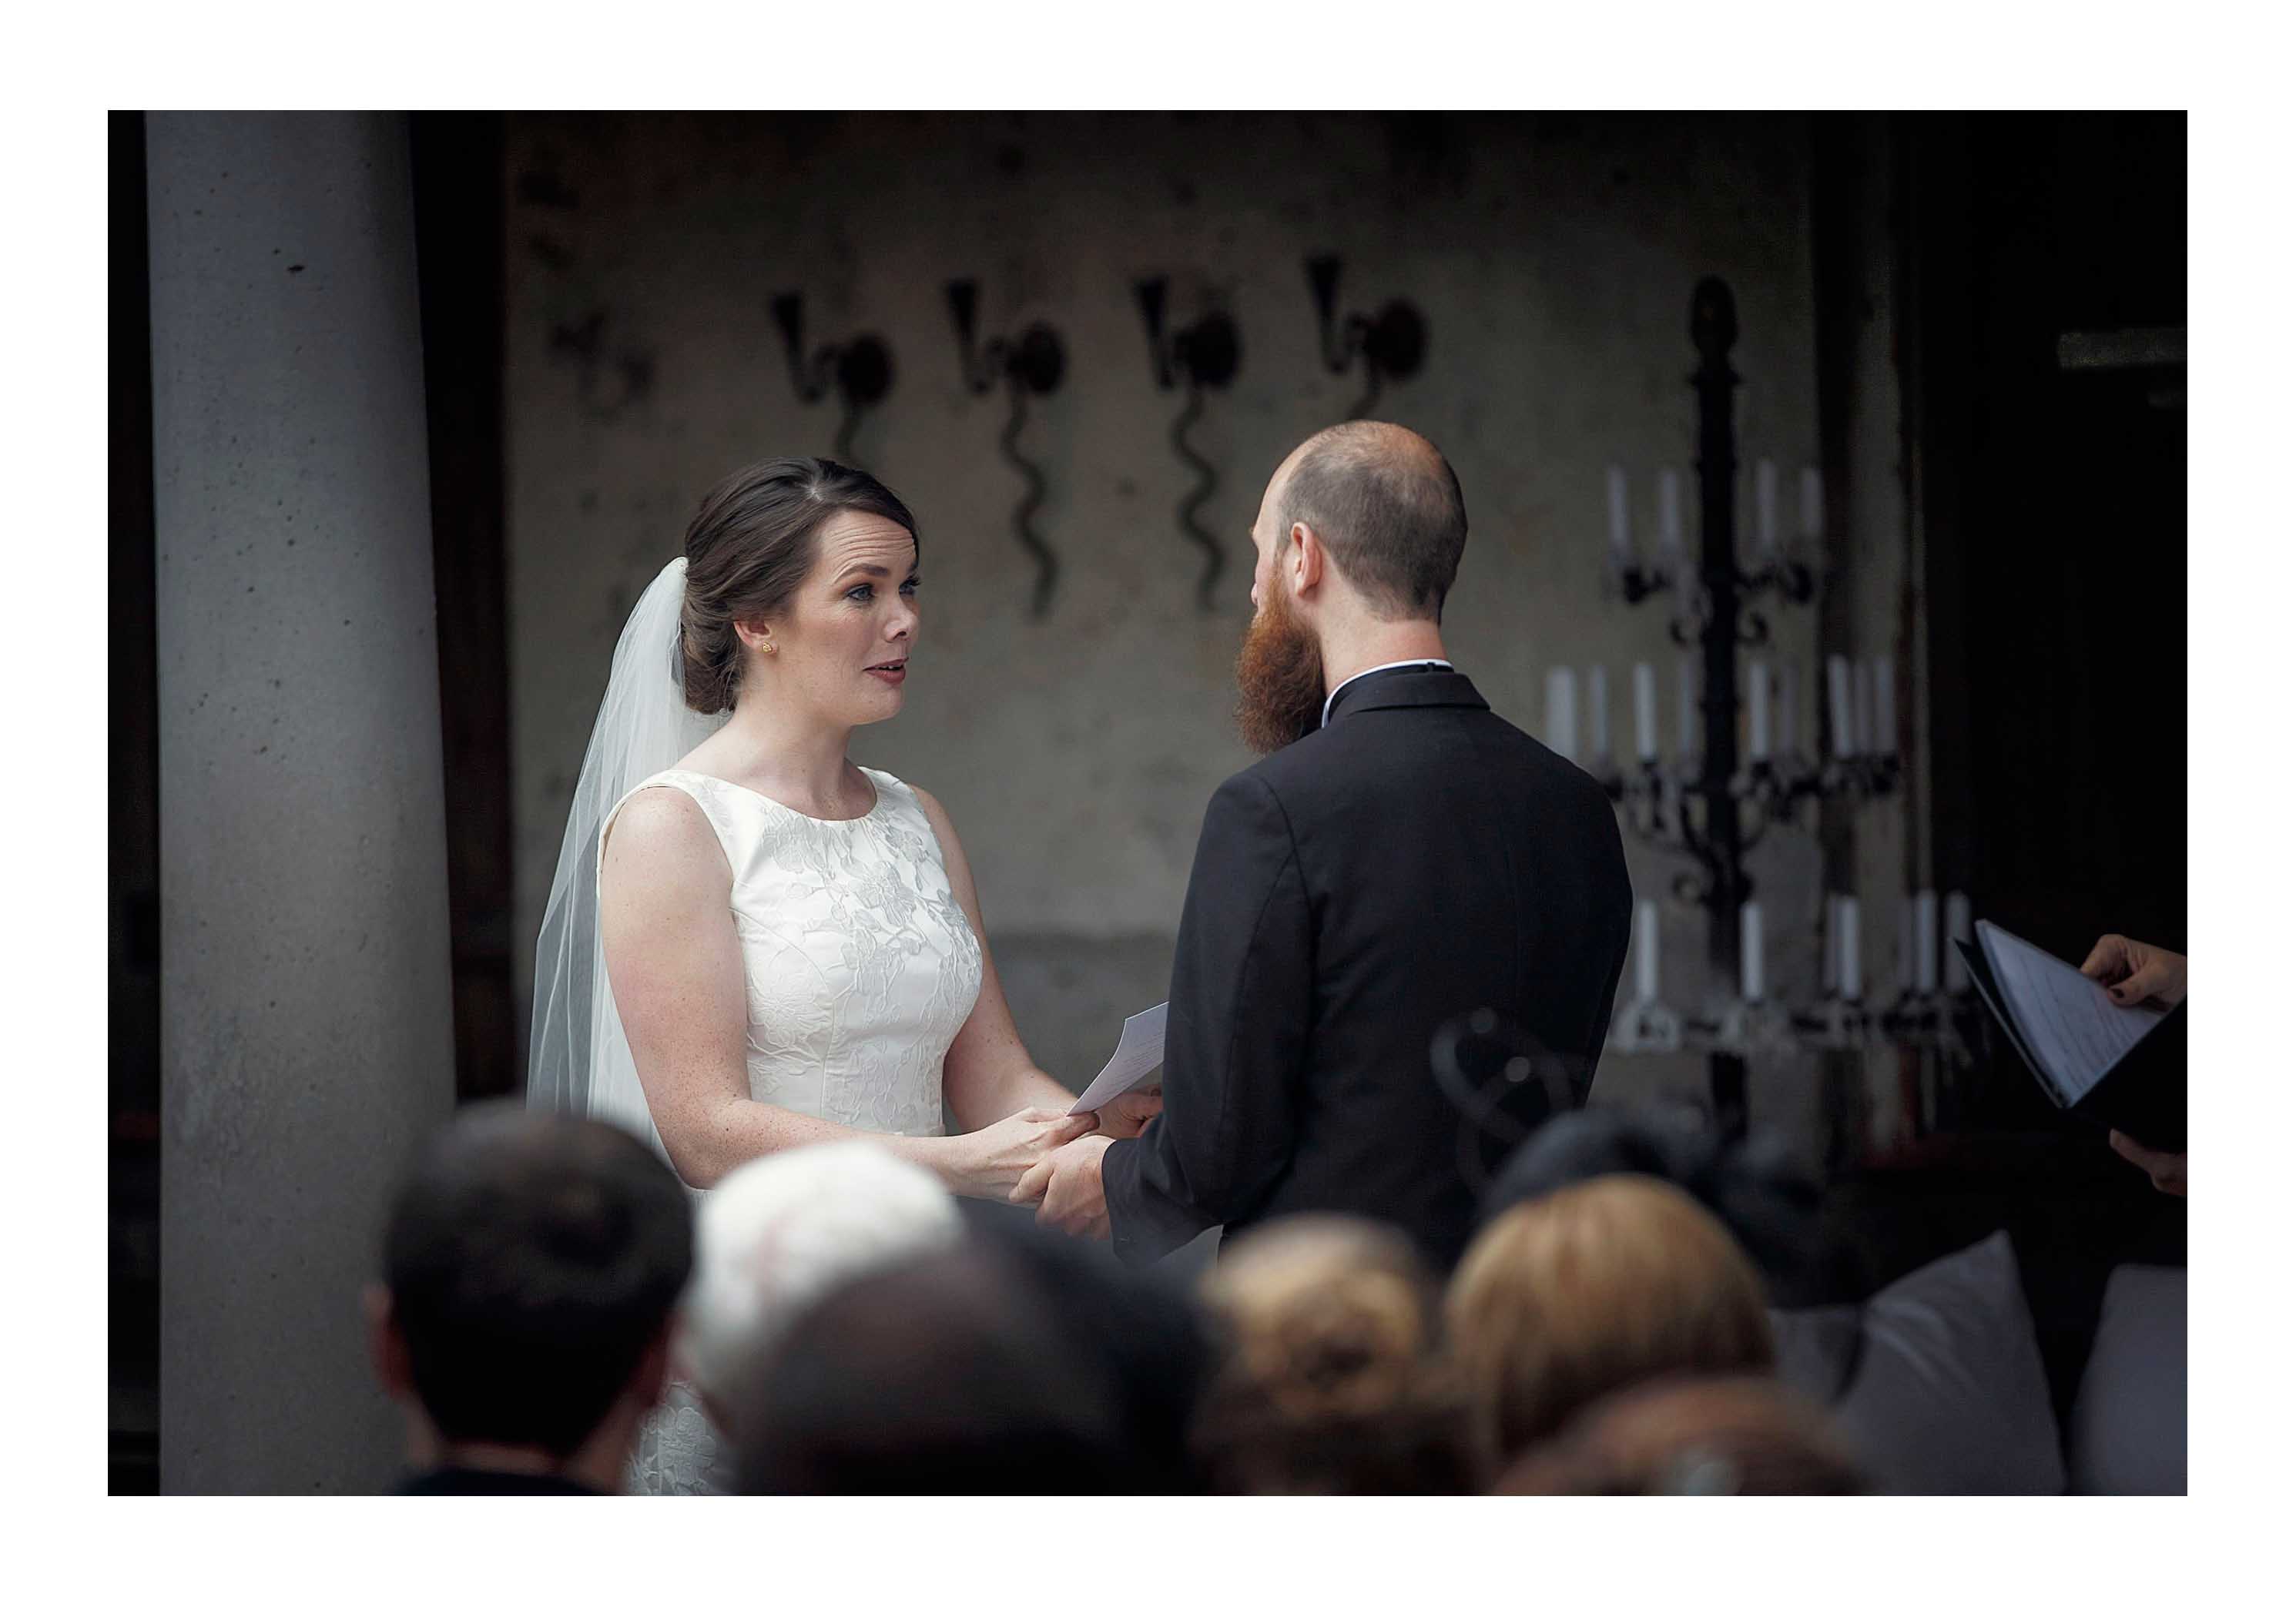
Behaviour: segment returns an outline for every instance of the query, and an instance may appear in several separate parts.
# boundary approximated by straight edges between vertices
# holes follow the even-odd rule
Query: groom
[[[1573,1069],[1571,1096],[1582,1102],[1606,1032],[1628,939],[1632,897],[1610,803],[1593,779],[1496,715],[1447,659],[1438,625],[1467,535],[1462,496],[1451,467],[1431,443],[1405,428],[1366,421],[1332,427],[1295,449],[1268,484],[1253,529],[1255,617],[1238,662],[1243,735],[1266,758],[1223,784],[1207,809],[1184,910],[1170,991],[1161,1114],[1133,1139],[1086,1136],[1038,1163],[1013,1192],[1017,1203],[1042,1197],[1038,1218],[1078,1234],[1110,1238],[1128,1263],[1162,1257],[1216,1224],[1235,1232],[1286,1213],[1339,1210],[1394,1222],[1439,1269],[1456,1263],[1472,1232],[1475,1202],[1460,1162],[1463,1119],[1430,1072],[1430,1040],[1441,1023],[1488,1007],[1526,1030]]]

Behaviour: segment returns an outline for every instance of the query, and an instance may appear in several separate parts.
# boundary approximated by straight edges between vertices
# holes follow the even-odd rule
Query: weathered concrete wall
[[[1606,464],[1628,465],[1645,540],[1661,466],[1681,471],[1689,505],[1695,422],[1688,299],[1702,275],[1724,275],[1739,302],[1740,455],[1784,464],[1789,522],[1794,471],[1816,458],[1808,127],[1799,119],[894,115],[512,120],[510,140],[508,417],[514,745],[522,964],[526,964],[613,639],[639,586],[673,553],[699,494],[726,470],[758,455],[828,450],[838,416],[793,398],[768,299],[801,289],[814,340],[872,330],[894,348],[896,389],[860,431],[857,455],[911,503],[924,524],[925,623],[903,717],[860,734],[856,754],[935,790],[964,832],[1021,1029],[1044,1064],[1074,1077],[1097,1067],[1122,1013],[1159,998],[1197,828],[1211,791],[1250,758],[1229,726],[1231,661],[1249,612],[1247,529],[1267,477],[1292,445],[1346,413],[1361,384],[1322,369],[1302,257],[1341,251],[1346,310],[1408,296],[1429,320],[1429,366],[1377,410],[1427,433],[1451,456],[1465,490],[1472,534],[1445,626],[1451,651],[1503,716],[1540,733],[1548,668],[1608,666],[1614,750],[1631,744],[1630,665],[1658,664],[1664,741],[1673,743],[1673,660],[1662,611],[1601,602]],[[1068,381],[1033,414],[1021,441],[1050,480],[1039,523],[1064,564],[1051,618],[1026,617],[1030,568],[1007,522],[1021,483],[995,451],[1004,404],[964,391],[941,285],[977,275],[987,333],[1046,319],[1068,343]],[[1193,481],[1165,440],[1180,398],[1154,390],[1132,282],[1170,273],[1176,322],[1218,306],[1240,324],[1244,363],[1235,388],[1212,398],[1194,439],[1222,476],[1203,522],[1234,539],[1216,615],[1194,609],[1198,553],[1177,531],[1174,507]],[[1776,985],[1815,987],[1820,900],[1815,842],[1775,835],[1759,852]],[[1702,912],[1667,906],[1667,992],[1696,1004],[1706,946]],[[1770,610],[1783,651],[1802,675],[1805,741],[1816,728],[1815,610]],[[1703,1086],[1701,1062],[1612,1062],[1605,1091]],[[1756,1068],[1757,1111],[1808,1106],[1808,1067]],[[1676,862],[1630,849],[1637,888],[1662,894]],[[1857,606],[1894,611],[1899,553],[1879,578]],[[1894,917],[1870,912],[1868,950]]]
[[[148,123],[160,698],[162,950],[161,1484],[170,1493],[376,1491],[399,1464],[398,1416],[368,1374],[359,1307],[388,1192],[418,1135],[448,1112],[454,1090],[437,669],[422,372],[405,122],[396,115],[153,114]]]

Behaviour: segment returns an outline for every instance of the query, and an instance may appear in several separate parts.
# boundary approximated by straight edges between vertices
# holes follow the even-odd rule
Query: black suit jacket
[[[1574,1096],[1583,1101],[1606,1030],[1628,942],[1632,897],[1612,808],[1590,776],[1491,712],[1464,675],[1437,669],[1382,671],[1343,686],[1326,725],[1228,780],[1206,811],[1178,935],[1168,1020],[1162,1116],[1105,1152],[1103,1175],[1116,1252],[1134,1264],[1165,1255],[1214,1224],[1237,1230],[1288,1212],[1341,1211],[1382,1218],[1404,1228],[1439,1269],[1455,1263],[1471,1234],[1475,1201],[1459,1161],[1462,1119],[1430,1072],[1430,1038],[1444,1020],[1491,1007],[1581,1068]]]

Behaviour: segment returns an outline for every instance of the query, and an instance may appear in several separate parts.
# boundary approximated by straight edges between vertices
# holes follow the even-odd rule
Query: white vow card
[[[1097,1111],[1116,1097],[1142,1085],[1162,1065],[1168,1003],[1161,1003],[1125,1021],[1115,1053],[1071,1108],[1071,1114]]]

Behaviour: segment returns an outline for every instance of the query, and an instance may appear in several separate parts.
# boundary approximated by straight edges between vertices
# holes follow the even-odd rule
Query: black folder
[[[1983,934],[1991,923],[1980,922],[1980,942],[1956,939],[1955,944],[1983,1001],[2054,1104],[2106,1127],[2119,1130],[2152,1150],[2182,1153],[2186,1148],[2185,1034],[2183,1003],[2161,1014],[2143,1005],[2107,1007],[2156,1018],[2143,1024],[2143,1035],[2112,1059],[2095,1054],[2069,1066],[2062,1045],[2054,1054],[2042,1052],[2021,1027],[2003,981],[1985,953]],[[2026,950],[2038,952],[1996,927],[1991,931]],[[2079,977],[2078,970],[2046,955],[2041,958]],[[2081,980],[2103,995],[2103,986],[2081,977]]]

